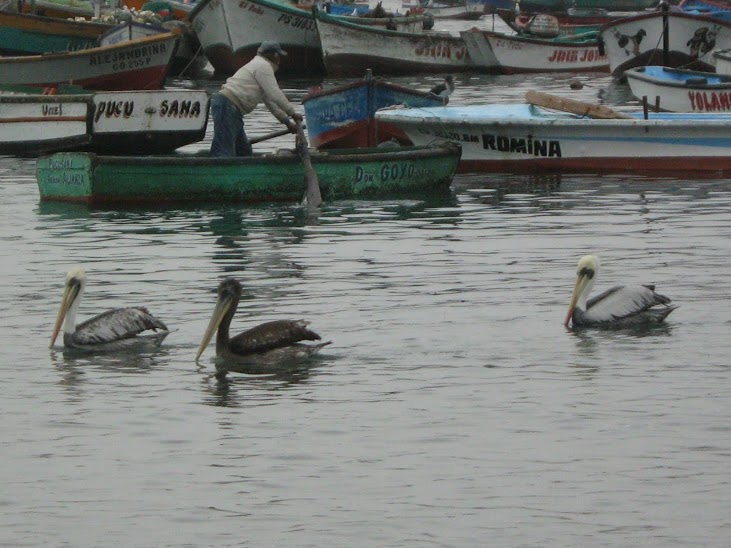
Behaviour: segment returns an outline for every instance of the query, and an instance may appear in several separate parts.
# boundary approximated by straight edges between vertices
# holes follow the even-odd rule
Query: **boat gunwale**
[[[148,156],[124,156],[87,153],[93,165],[132,165],[163,166],[170,165],[194,167],[213,166],[236,166],[260,165],[264,159],[270,165],[301,163],[301,159],[294,149],[285,149],[292,152],[287,154],[256,154],[252,156],[219,158],[201,155],[187,154],[156,155]],[[395,149],[385,148],[380,150],[368,149],[368,152],[361,152],[361,149],[348,149],[321,151],[312,151],[310,155],[313,164],[331,164],[350,163],[360,161],[390,161],[440,158],[461,155],[461,148],[458,144],[445,141],[432,145],[405,147]]]

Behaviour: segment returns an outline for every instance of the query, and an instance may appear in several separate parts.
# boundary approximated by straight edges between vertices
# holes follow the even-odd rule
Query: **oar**
[[[278,137],[280,137],[291,133],[289,129],[285,129],[277,131],[271,133],[249,139],[250,144],[255,144],[261,142]]]
[[[628,119],[632,117],[605,106],[582,102],[536,91],[528,91],[525,97],[527,102],[534,105],[552,109],[600,119]]]
[[[305,173],[305,181],[306,185],[305,202],[308,208],[317,208],[321,205],[322,201],[318,177],[312,165],[309,150],[308,143],[304,131],[304,127],[301,121],[297,121],[297,148],[302,160]]]

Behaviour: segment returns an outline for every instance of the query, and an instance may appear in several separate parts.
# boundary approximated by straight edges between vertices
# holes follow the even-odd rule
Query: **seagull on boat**
[[[564,325],[568,326],[571,321],[573,327],[595,326],[604,327],[617,327],[661,323],[677,306],[671,304],[671,299],[655,292],[655,285],[615,286],[590,299],[588,297],[595,283],[599,268],[599,259],[591,254],[580,258],[577,267],[577,279]]]
[[[153,347],[159,346],[163,340],[169,333],[167,326],[143,307],[118,308],[104,312],[76,326],[76,316],[86,285],[87,277],[83,268],[78,267],[69,271],[66,276],[64,291],[49,347],[51,349],[63,325],[63,339],[64,347],[94,351],[113,351],[131,349],[140,349],[146,346]]]
[[[440,97],[443,99],[445,104],[449,102],[449,98],[454,91],[455,87],[452,75],[447,75],[443,82],[431,88],[430,93],[431,93]]]
[[[228,371],[255,374],[262,374],[280,372],[294,362],[308,358],[332,341],[315,344],[303,344],[299,341],[312,341],[321,340],[320,335],[308,328],[309,322],[302,320],[276,320],[263,323],[230,338],[229,333],[230,325],[239,303],[242,290],[240,282],[228,277],[220,283],[218,289],[218,297],[214,311],[196,356],[197,362],[208,345],[213,335],[217,330],[216,345],[216,356],[223,359],[225,364],[218,366],[217,377],[222,378]]]

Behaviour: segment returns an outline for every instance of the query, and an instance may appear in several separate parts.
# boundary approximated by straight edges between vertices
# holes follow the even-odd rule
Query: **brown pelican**
[[[238,306],[241,293],[241,283],[228,277],[219,284],[217,302],[212,316],[201,343],[196,358],[197,362],[217,329],[216,355],[227,363],[219,368],[219,377],[228,371],[259,374],[281,371],[283,366],[312,355],[331,342],[315,344],[300,344],[304,340],[322,340],[318,334],[306,327],[310,324],[303,320],[278,320],[265,322],[229,339],[230,324]]]
[[[616,286],[588,300],[588,298],[598,274],[599,262],[597,256],[587,255],[579,260],[577,268],[577,279],[564,325],[568,326],[570,321],[574,327],[587,326],[623,326],[648,324],[662,322],[677,306],[668,304],[672,301],[668,297],[655,293],[655,285]]]
[[[53,346],[63,323],[64,332],[63,336],[64,346],[72,348],[97,351],[112,351],[142,347],[146,345],[158,346],[170,332],[164,323],[153,316],[143,307],[124,308],[114,309],[100,314],[76,326],[76,314],[84,292],[87,278],[83,268],[74,268],[67,273],[64,292],[49,347]],[[139,335],[149,329],[155,333]]]

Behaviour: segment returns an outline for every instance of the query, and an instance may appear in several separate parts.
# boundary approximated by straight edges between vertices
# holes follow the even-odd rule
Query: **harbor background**
[[[638,176],[481,175],[457,176],[451,193],[422,200],[343,201],[326,204],[315,221],[297,204],[224,204],[158,208],[97,209],[38,201],[33,159],[2,157],[0,161],[0,253],[2,436],[0,543],[10,546],[317,546],[633,546],[726,546],[729,539],[730,371],[731,283],[728,260],[731,249],[731,182],[724,177],[695,180]],[[307,369],[274,377],[231,375],[228,384],[214,379],[212,347],[197,365],[193,358],[214,305],[216,284],[225,276],[237,277],[246,288],[233,330],[276,318],[304,318],[332,344]],[[159,351],[143,355],[88,356],[47,348],[67,269],[84,265],[90,278],[79,319],[119,305],[145,305],[175,330]],[[591,252],[602,259],[596,291],[618,283],[654,283],[679,306],[663,327],[642,331],[568,331],[562,326],[580,257]],[[626,85],[613,83],[607,75],[581,75],[582,90],[569,89],[575,75],[470,75],[457,75],[453,105],[521,100],[530,88],[626,109],[636,105]],[[251,137],[281,128],[263,107],[246,119]],[[295,102],[320,80],[287,80],[281,83]],[[435,75],[388,79],[425,90],[442,79]],[[220,79],[172,80],[170,86],[219,88]],[[491,18],[475,22],[439,22],[437,28],[491,27]],[[293,148],[292,136],[261,143],[255,150]],[[192,153],[210,146],[211,127],[204,142],[185,148]]]

